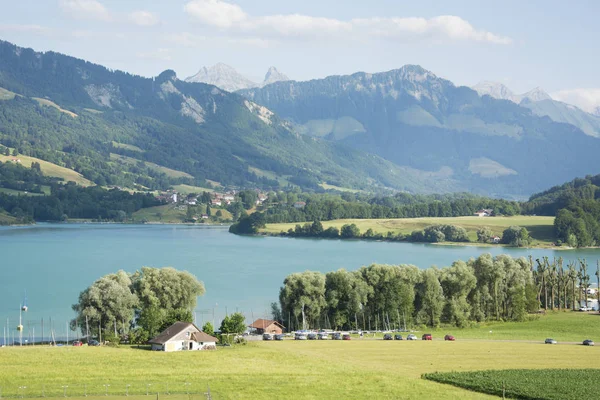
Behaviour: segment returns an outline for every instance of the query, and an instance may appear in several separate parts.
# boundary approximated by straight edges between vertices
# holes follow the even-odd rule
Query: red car
[[[427,333],[422,336],[422,340],[432,340],[432,335],[428,333]]]
[[[444,340],[449,341],[455,341],[455,337],[452,335],[448,335],[450,334],[446,335],[445,334]]]
[[[351,340],[351,338],[350,334],[343,334],[342,339],[345,340]]]
[[[83,345],[82,341],[73,341],[72,345],[76,347],[78,347],[83,346]]]

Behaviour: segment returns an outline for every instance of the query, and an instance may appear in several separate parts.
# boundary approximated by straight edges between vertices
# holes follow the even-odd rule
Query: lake
[[[248,320],[268,316],[270,303],[278,300],[279,289],[287,274],[308,270],[326,272],[342,268],[353,270],[372,263],[401,264],[413,264],[425,269],[433,265],[446,266],[459,259],[466,260],[486,252],[495,255],[505,253],[514,256],[561,256],[567,260],[585,257],[594,265],[600,251],[595,249],[563,251],[467,246],[447,246],[407,243],[282,238],[274,237],[248,237],[229,234],[226,227],[208,227],[176,225],[62,224],[40,224],[26,227],[0,227],[0,326],[5,326],[8,317],[11,330],[15,330],[19,316],[19,307],[26,294],[29,310],[23,317],[25,327],[40,332],[42,319],[53,318],[55,331],[61,336],[65,334],[67,321],[74,316],[70,306],[77,301],[79,293],[101,276],[122,269],[131,273],[143,266],[163,267],[168,266],[191,272],[204,282],[207,293],[198,299],[196,317],[199,324],[215,318],[217,326],[226,312],[242,311]]]

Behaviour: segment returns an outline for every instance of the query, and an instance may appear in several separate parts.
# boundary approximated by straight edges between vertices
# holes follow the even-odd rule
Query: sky
[[[417,64],[458,85],[473,85],[483,80],[502,82],[518,94],[539,86],[550,92],[600,88],[599,16],[600,1],[508,0],[501,1],[475,0],[431,1],[378,0],[360,1],[306,0],[297,1],[272,0],[0,0],[0,39],[40,51],[56,51],[110,67],[145,76],[155,76],[167,69],[173,69],[181,79],[195,74],[201,67],[223,62],[259,82],[272,64],[292,79],[306,80],[361,71],[379,72],[398,68],[406,64]]]

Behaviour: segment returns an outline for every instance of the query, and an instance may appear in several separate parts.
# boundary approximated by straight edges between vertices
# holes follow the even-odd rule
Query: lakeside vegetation
[[[528,246],[535,247],[551,246],[555,241],[553,230],[554,217],[542,216],[485,217],[466,216],[464,217],[430,218],[370,219],[346,219],[321,222],[324,231],[334,228],[341,232],[342,226],[354,224],[363,235],[367,233],[366,238],[378,240],[407,240],[414,231],[422,231],[431,226],[450,225],[464,228],[469,242],[482,243],[477,233],[484,228],[489,228],[488,237],[496,236],[502,237],[504,231],[511,226],[519,226],[527,229],[531,238]],[[284,223],[280,224],[265,224],[264,228],[258,230],[260,234],[275,235],[304,236],[309,237],[313,235],[305,234],[304,226],[292,223]],[[297,226],[301,226],[302,230],[296,234]]]

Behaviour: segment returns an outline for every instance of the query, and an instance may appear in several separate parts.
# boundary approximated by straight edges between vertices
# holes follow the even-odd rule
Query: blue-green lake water
[[[196,314],[198,324],[213,319],[213,310],[217,324],[226,312],[242,311],[248,320],[267,316],[270,302],[277,301],[279,289],[286,275],[295,272],[310,270],[326,272],[342,268],[353,270],[372,263],[411,264],[424,268],[434,265],[446,266],[459,259],[465,260],[487,252],[495,255],[506,253],[515,256],[561,256],[568,260],[585,257],[593,263],[600,255],[598,250],[560,251],[467,246],[440,246],[423,244],[236,236],[228,233],[226,227],[203,227],[179,225],[57,224],[39,224],[26,227],[0,227],[0,326],[4,326],[9,317],[11,329],[16,327],[19,316],[19,307],[26,294],[29,310],[23,317],[25,327],[36,328],[36,337],[43,319],[53,318],[56,333],[60,335],[66,331],[66,322],[74,316],[70,306],[77,301],[80,292],[101,276],[122,269],[131,273],[143,266],[170,266],[193,273],[206,285],[206,294],[198,299]]]

